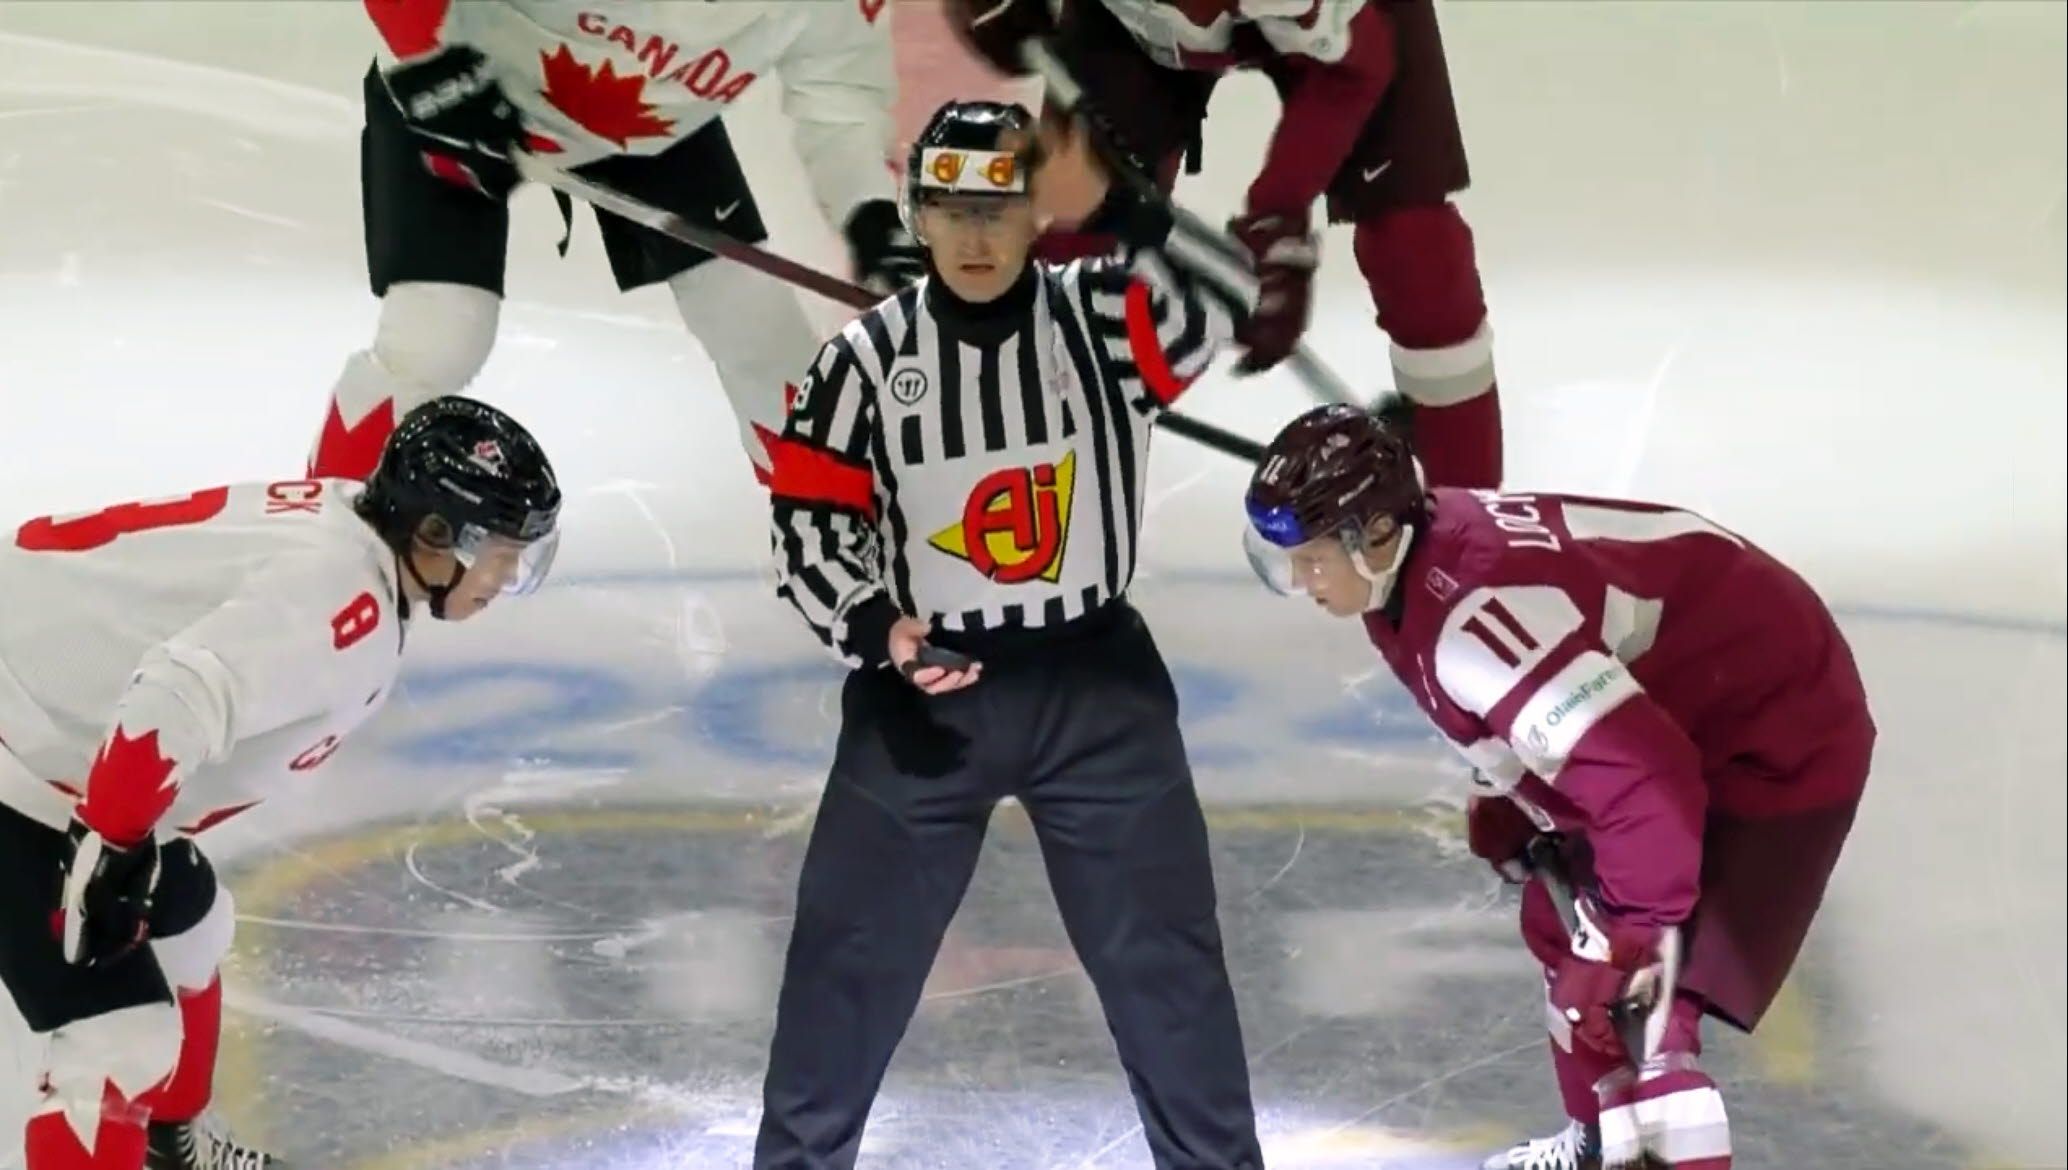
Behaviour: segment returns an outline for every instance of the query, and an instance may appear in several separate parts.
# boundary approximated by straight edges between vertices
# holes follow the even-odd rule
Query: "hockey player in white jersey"
[[[543,450],[502,412],[466,398],[440,397],[405,416],[368,483],[307,479],[228,486],[81,515],[28,521],[0,549],[0,952],[0,979],[45,1049],[38,1104],[24,1134],[28,1170],[266,1170],[282,1165],[199,1122],[210,1096],[222,1008],[217,966],[229,949],[235,913],[194,836],[261,801],[270,781],[319,767],[391,692],[412,618],[468,619],[502,593],[530,591],[543,579],[556,543],[560,493]]]
[[[349,357],[309,464],[310,475],[364,478],[397,416],[435,394],[460,392],[484,366],[497,332],[510,220],[505,200],[518,180],[508,152],[521,148],[700,226],[754,244],[767,234],[721,117],[771,69],[778,73],[796,144],[821,210],[844,236],[858,280],[886,290],[918,279],[922,255],[899,221],[889,163],[895,88],[887,0],[720,0],[698,3],[640,0],[582,4],[555,0],[364,0],[386,48],[366,79],[361,179],[370,281],[383,306],[372,346]],[[617,282],[624,291],[665,281],[687,326],[714,362],[758,476],[766,477],[765,438],[780,430],[796,355],[818,344],[794,294],[775,280],[599,210],[597,224]]]

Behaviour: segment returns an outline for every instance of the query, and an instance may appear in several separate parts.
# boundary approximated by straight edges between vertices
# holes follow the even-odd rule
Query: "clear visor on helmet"
[[[1252,525],[1245,525],[1242,536],[1243,546],[1251,567],[1265,586],[1281,596],[1294,596],[1301,592],[1296,583],[1292,559],[1288,550],[1274,544]]]
[[[1274,592],[1284,596],[1293,596],[1302,592],[1290,551],[1312,538],[1290,508],[1262,506],[1252,501],[1246,501],[1247,522],[1243,535],[1244,550],[1253,569],[1261,581]]]
[[[488,532],[475,524],[463,525],[451,550],[468,573],[482,575],[495,582],[498,590],[505,594],[527,594],[536,590],[546,579],[557,551],[559,532],[555,530],[537,539],[527,542]]]

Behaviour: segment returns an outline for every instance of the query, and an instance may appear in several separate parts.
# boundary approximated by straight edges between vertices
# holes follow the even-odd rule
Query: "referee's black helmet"
[[[908,229],[918,234],[916,215],[918,208],[931,199],[946,195],[969,196],[1027,197],[1029,173],[1038,162],[1033,136],[1034,116],[1024,105],[989,101],[951,101],[938,108],[911,147],[908,157],[901,209]]]

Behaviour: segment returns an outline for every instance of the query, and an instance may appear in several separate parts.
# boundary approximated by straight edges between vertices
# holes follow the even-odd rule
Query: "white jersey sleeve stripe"
[[[1606,507],[1568,501],[1562,510],[1567,529],[1574,538],[1580,540],[1601,540],[1642,543],[1668,540],[1687,535],[1704,534],[1718,537],[1742,548],[1743,539],[1695,513],[1676,510],[1646,510]]]
[[[1605,593],[1601,635],[1603,643],[1624,663],[1632,663],[1650,649],[1656,637],[1661,619],[1663,606],[1659,600],[1639,597],[1610,584]]]
[[[1547,780],[1554,780],[1581,738],[1601,720],[1627,700],[1643,692],[1622,663],[1599,651],[1587,651],[1572,660],[1535,690],[1513,719],[1510,744],[1531,771]]]

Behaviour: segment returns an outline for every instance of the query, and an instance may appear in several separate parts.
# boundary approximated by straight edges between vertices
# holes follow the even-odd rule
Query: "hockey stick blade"
[[[585,179],[526,152],[513,152],[513,161],[521,176],[656,232],[703,249],[856,310],[866,310],[884,301],[884,295],[714,230],[692,224],[679,215],[641,202],[613,189]],[[1158,424],[1175,434],[1232,457],[1254,463],[1262,458],[1263,444],[1217,426],[1167,410],[1160,415]]]
[[[1174,235],[1228,263],[1239,275],[1239,289],[1245,302],[1254,302],[1260,289],[1246,251],[1223,231],[1216,228],[1166,194],[1109,139],[1102,122],[1088,115],[1081,121],[1093,135],[1094,147],[1116,177],[1145,199],[1152,199],[1167,207],[1172,218]],[[1326,404],[1362,405],[1361,399],[1341,377],[1302,341],[1287,359],[1293,370],[1315,399]],[[1076,111],[1084,100],[1082,86],[1043,40],[1029,40],[1023,48],[1023,63],[1042,78],[1045,85],[1063,108]]]

